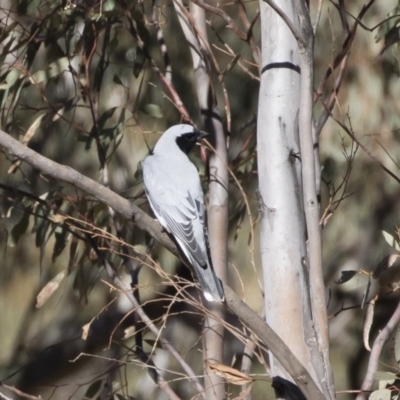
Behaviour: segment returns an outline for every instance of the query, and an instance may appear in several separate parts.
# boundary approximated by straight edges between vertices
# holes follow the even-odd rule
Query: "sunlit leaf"
[[[40,70],[33,74],[32,74],[31,78],[34,82],[36,84],[48,81],[50,79],[55,77],[59,75],[65,71],[69,71],[70,61],[68,57],[63,57],[49,64],[46,70]]]
[[[62,280],[64,279],[65,275],[65,271],[63,271],[58,274],[50,281],[46,284],[37,296],[37,299],[36,308],[38,308],[42,307],[45,303],[54,293],[59,287]]]
[[[59,214],[53,214],[55,215],[50,215],[49,218],[54,222],[58,224],[63,222],[69,218],[70,217]]]
[[[77,257],[77,252],[79,241],[78,243],[78,238],[74,235],[73,234],[72,238],[69,251],[69,258],[68,265],[67,269],[69,274],[73,268],[74,268]]]
[[[398,251],[400,251],[400,246],[398,242],[392,235],[385,231],[382,231],[382,234],[384,238],[389,245],[394,248]]]
[[[359,271],[352,270],[349,270],[345,271],[341,271],[341,278],[340,276],[339,280],[335,281],[335,283],[340,284],[346,283],[347,282],[353,278],[358,272]]]
[[[135,335],[136,331],[136,330],[135,326],[131,326],[125,329],[124,330],[124,334],[123,339],[127,339]]]
[[[16,27],[18,26],[18,22],[15,21],[11,23],[3,26],[2,28],[2,32],[0,34],[0,43],[1,43],[6,39],[8,38],[9,34],[13,32]]]
[[[381,389],[375,391],[369,396],[369,400],[391,400],[391,397],[392,391],[388,389]]]
[[[12,86],[13,86],[20,76],[20,71],[16,69],[12,69],[7,75],[5,80],[0,83],[0,90],[4,90],[8,89]]]
[[[84,340],[86,340],[88,336],[91,325],[91,324],[93,321],[93,320],[83,326],[82,329],[82,333],[81,338]]]

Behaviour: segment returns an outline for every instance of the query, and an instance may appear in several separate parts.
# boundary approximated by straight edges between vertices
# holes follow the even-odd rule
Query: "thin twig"
[[[40,396],[36,396],[28,394],[20,390],[13,386],[8,385],[4,383],[1,383],[1,386],[8,390],[12,391],[13,392],[19,396],[25,398],[33,400],[42,400],[42,397]]]
[[[323,0],[318,0],[318,7],[316,16],[315,21],[313,25],[313,32],[314,36],[316,35],[316,31],[317,31],[321,15],[322,11],[322,8]]]

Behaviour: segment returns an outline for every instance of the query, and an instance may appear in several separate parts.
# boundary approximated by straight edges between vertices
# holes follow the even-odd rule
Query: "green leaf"
[[[155,118],[163,118],[163,114],[160,107],[158,105],[154,104],[147,104],[143,107],[143,111],[147,114]]]
[[[345,271],[341,271],[341,276],[338,281],[335,281],[335,283],[340,284],[346,283],[347,282],[353,278],[357,273],[358,275],[358,271],[352,270],[349,270]]]
[[[115,112],[118,107],[113,107],[109,109],[108,109],[101,114],[98,124],[100,129],[102,129],[105,125],[108,120],[113,116]]]
[[[5,81],[3,81],[0,85],[0,90],[4,90],[8,89],[13,86],[20,76],[20,71],[19,71],[16,69],[12,69],[7,75]]]
[[[13,247],[18,244],[18,243],[20,239],[25,233],[29,225],[29,220],[32,214],[32,209],[33,208],[29,207],[25,209],[23,214],[21,218],[17,224],[13,227],[11,231],[11,235],[9,237],[9,243],[8,243],[10,247]]]
[[[48,230],[50,226],[50,222],[46,219],[44,214],[42,210],[39,210],[39,215],[43,217],[38,222],[38,224],[36,232],[35,243],[36,247],[40,247],[44,245],[46,241],[46,235]]]
[[[68,230],[64,227],[58,227],[55,232],[55,243],[54,245],[52,257],[52,261],[54,262],[57,257],[61,254],[65,247],[67,243],[67,238]]]
[[[124,86],[122,81],[120,77],[118,76],[120,75],[114,74],[113,78],[113,82],[119,85]]]
[[[393,8],[387,15],[386,21],[382,24],[381,24],[375,37],[376,42],[378,42],[384,38],[391,30],[397,26],[399,21],[400,21],[400,6],[399,4]],[[399,15],[398,17],[396,16]],[[392,17],[394,18],[389,18]]]
[[[68,57],[63,57],[49,64],[47,70],[40,70],[33,74],[32,73],[32,77],[36,84],[48,81],[50,79],[55,77],[59,75],[65,71],[69,71],[70,62]]]
[[[90,384],[87,390],[84,395],[84,398],[89,398],[89,399],[93,398],[97,395],[98,395],[101,388],[103,384],[103,380],[101,379],[99,379]]]

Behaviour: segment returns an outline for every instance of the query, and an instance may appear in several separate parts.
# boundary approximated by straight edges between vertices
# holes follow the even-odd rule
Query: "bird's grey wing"
[[[188,191],[185,197],[179,196],[179,201],[175,204],[168,203],[168,204],[163,203],[162,206],[155,205],[156,213],[166,222],[167,228],[179,241],[182,245],[182,249],[190,261],[195,260],[201,267],[206,268],[207,264],[207,252],[204,234],[204,205],[202,208],[199,200],[195,200]]]

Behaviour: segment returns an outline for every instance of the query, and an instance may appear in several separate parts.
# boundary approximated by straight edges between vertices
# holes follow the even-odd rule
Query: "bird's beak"
[[[204,131],[199,131],[199,140],[203,139],[204,138],[209,136],[209,133],[208,133]]]

